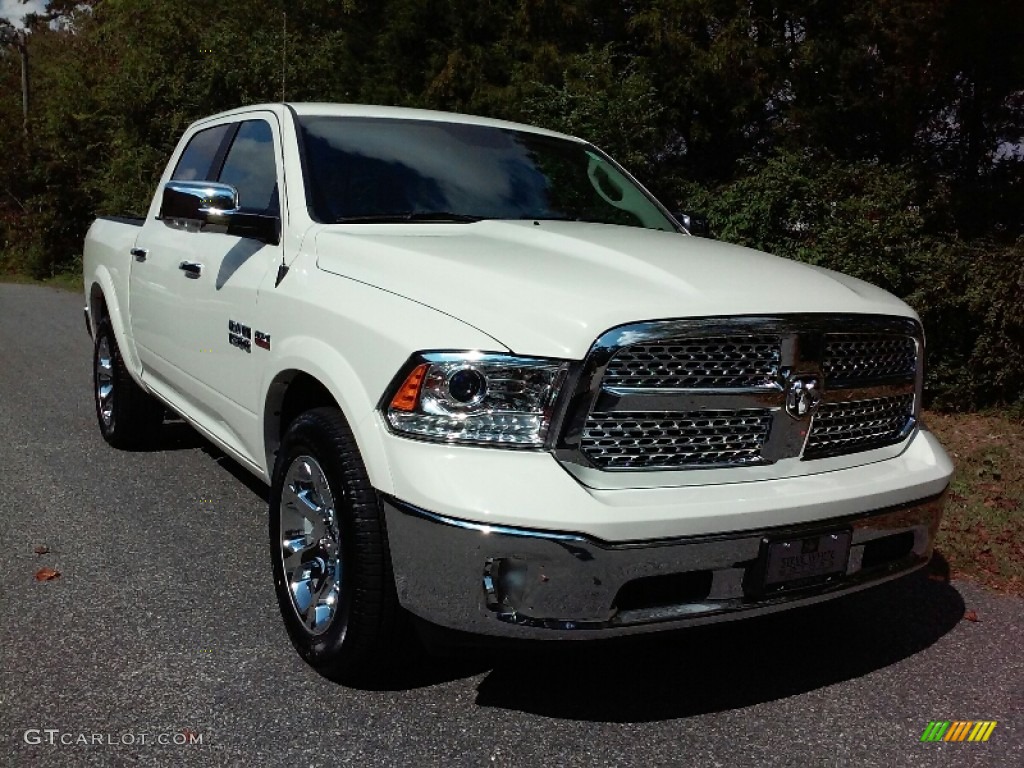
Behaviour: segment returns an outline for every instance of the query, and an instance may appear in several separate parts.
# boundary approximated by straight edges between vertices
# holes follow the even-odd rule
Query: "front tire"
[[[138,449],[151,444],[157,435],[164,416],[164,408],[134,381],[123,359],[109,318],[102,318],[96,328],[93,362],[94,399],[97,418],[102,436],[111,446],[121,449]]]
[[[317,408],[300,415],[289,427],[281,443],[274,469],[269,518],[269,534],[275,589],[284,622],[293,646],[309,664],[326,677],[350,684],[374,686],[395,669],[397,641],[405,634],[393,579],[382,510],[346,420],[336,408]]]

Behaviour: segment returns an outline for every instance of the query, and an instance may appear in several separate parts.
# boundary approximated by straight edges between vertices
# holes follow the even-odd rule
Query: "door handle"
[[[193,279],[196,279],[200,277],[202,272],[203,266],[201,263],[185,261],[179,262],[179,269],[185,272],[186,277]]]
[[[147,258],[148,252],[146,249],[134,247],[130,250],[130,254],[134,257],[136,261],[140,262],[144,262]]]

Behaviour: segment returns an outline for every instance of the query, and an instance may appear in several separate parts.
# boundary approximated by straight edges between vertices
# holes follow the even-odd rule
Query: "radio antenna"
[[[287,12],[282,10],[282,52],[281,75],[281,99],[283,103],[286,99],[286,60],[287,38]]]

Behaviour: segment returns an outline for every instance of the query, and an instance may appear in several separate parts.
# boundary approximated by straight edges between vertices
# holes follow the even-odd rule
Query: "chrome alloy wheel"
[[[109,337],[105,335],[99,339],[97,353],[95,379],[96,393],[99,413],[105,427],[110,428],[113,422],[114,398],[114,363],[111,351]]]
[[[300,455],[292,461],[287,471],[281,491],[280,516],[280,555],[292,606],[305,629],[312,635],[320,635],[329,627],[338,609],[341,592],[342,568],[339,527],[334,498],[320,464],[312,456]]]

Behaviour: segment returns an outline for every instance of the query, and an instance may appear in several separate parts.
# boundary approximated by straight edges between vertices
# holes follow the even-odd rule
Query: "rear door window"
[[[192,137],[181,156],[172,175],[172,180],[185,181],[212,181],[216,171],[215,162],[218,158],[223,143],[229,131],[233,126],[229,123],[200,131]]]

